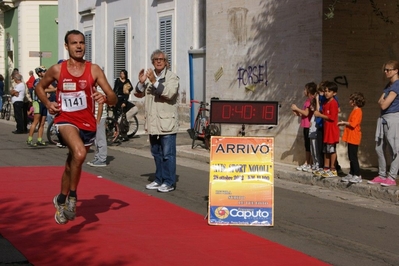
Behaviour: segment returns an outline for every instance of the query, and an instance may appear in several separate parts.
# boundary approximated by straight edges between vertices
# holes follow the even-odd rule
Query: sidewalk
[[[277,179],[281,179],[314,186],[324,187],[333,190],[341,190],[354,193],[361,196],[374,198],[392,202],[399,205],[399,186],[391,187],[383,187],[379,185],[375,185],[367,184],[367,181],[372,179],[379,174],[378,173],[377,168],[362,168],[361,173],[363,178],[363,182],[358,184],[346,183],[341,182],[340,178],[322,178],[313,176],[313,174],[296,170],[297,165],[275,162],[274,177]],[[177,140],[177,156],[194,160],[200,162],[209,164],[209,151],[199,145],[192,149],[192,140],[186,131],[182,131],[178,133]],[[126,142],[123,142],[117,149],[123,152],[125,147],[126,148],[145,151],[150,151],[150,145],[144,132],[139,131],[137,136]],[[347,174],[350,169],[343,169],[344,173]],[[201,141],[196,141],[195,144],[201,144]]]

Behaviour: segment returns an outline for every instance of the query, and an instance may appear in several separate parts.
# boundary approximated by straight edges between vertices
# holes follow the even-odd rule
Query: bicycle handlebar
[[[199,103],[201,105],[208,106],[211,104],[201,101],[201,102],[197,100],[190,100],[190,108],[191,108],[193,103]]]

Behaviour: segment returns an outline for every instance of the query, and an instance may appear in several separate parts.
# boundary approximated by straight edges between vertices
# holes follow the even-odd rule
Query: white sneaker
[[[360,176],[354,175],[350,180],[349,178],[349,182],[354,183],[361,183],[362,181],[362,177]]]
[[[172,191],[175,189],[173,186],[169,186],[165,184],[163,184],[157,189],[159,193],[160,192],[164,192],[164,193]]]
[[[320,168],[316,165],[312,165],[312,167],[307,170],[307,172],[312,173],[315,171],[316,171]]]
[[[153,182],[147,185],[146,184],[146,189],[155,190],[159,188],[160,187],[162,186],[160,185],[154,181]]]
[[[350,179],[354,178],[353,177],[353,175],[349,174],[345,175],[347,176],[341,178],[341,182],[350,182]]]
[[[296,170],[301,171],[306,167],[308,167],[308,165],[307,164],[303,164],[303,165],[297,167]]]
[[[311,170],[311,166],[309,165],[307,165],[303,167],[302,170],[302,171],[307,172],[310,170]]]

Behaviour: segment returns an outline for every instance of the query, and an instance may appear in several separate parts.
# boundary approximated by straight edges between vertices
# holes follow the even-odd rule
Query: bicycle
[[[211,104],[204,102],[200,102],[196,100],[190,100],[190,108],[193,103],[198,103],[200,104],[194,124],[193,128],[190,129],[190,135],[192,139],[192,149],[199,145],[194,144],[198,140],[202,140],[204,145],[204,149],[209,149],[210,145],[210,136],[219,136],[221,133],[220,128],[215,124],[210,123],[209,118],[209,108],[206,107]]]
[[[11,95],[5,94],[7,95],[3,95],[3,104],[1,112],[1,119],[3,119],[10,120],[11,112]]]
[[[107,145],[111,145],[114,143],[119,143],[119,137],[120,133],[119,124],[113,117],[108,116],[107,118],[106,116],[105,125],[106,135]]]
[[[136,106],[133,107],[128,111],[126,113],[123,105],[117,112],[118,122],[115,118],[115,113],[114,111],[115,107],[108,107],[107,111],[108,117],[106,119],[106,130],[107,142],[110,146],[113,143],[120,143],[120,141],[125,141],[133,137],[137,133],[139,126],[138,120],[136,116],[138,109]],[[110,113],[113,115],[109,115]]]
[[[57,145],[59,143],[59,139],[57,134],[57,130],[53,119],[50,123],[51,124],[48,124],[46,133],[49,144]]]

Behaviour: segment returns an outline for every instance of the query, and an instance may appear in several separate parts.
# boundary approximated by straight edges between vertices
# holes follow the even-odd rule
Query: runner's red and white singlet
[[[74,125],[83,130],[92,131],[96,131],[96,122],[94,114],[95,105],[92,96],[94,91],[93,88],[95,84],[91,72],[91,63],[87,61],[85,63],[85,69],[83,74],[79,77],[72,76],[67,69],[67,61],[61,62],[61,69],[57,87],[57,102],[61,110],[54,118],[54,123],[69,123]]]

